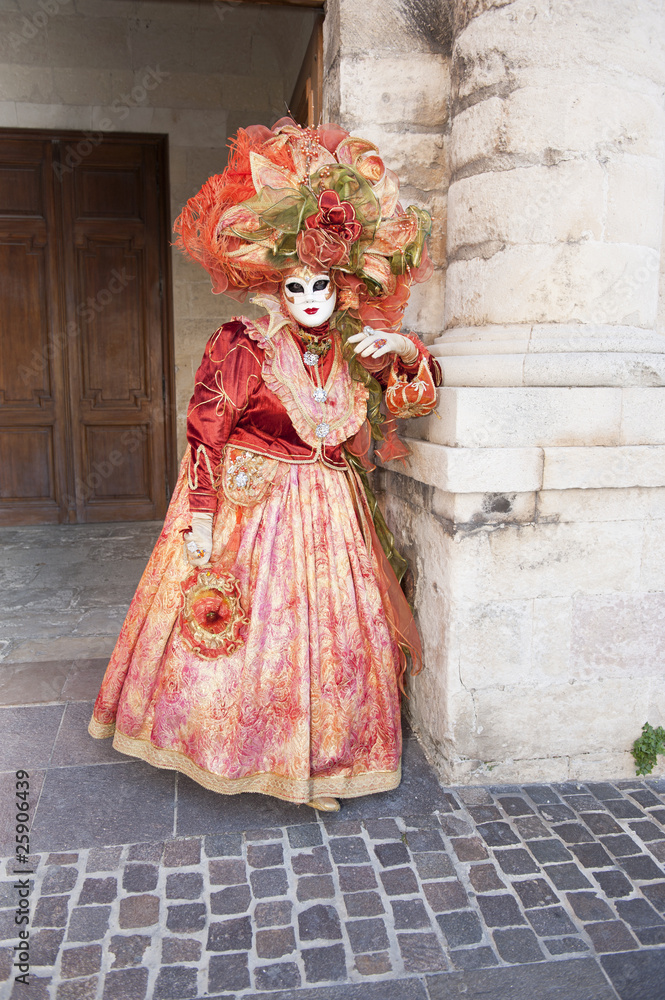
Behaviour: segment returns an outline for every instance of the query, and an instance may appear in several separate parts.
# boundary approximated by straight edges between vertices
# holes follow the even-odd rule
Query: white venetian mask
[[[286,278],[283,284],[283,296],[286,307],[291,315],[301,327],[310,328],[320,326],[330,318],[335,308],[336,302],[336,288],[328,273],[312,274],[304,271],[302,275],[296,275]]]

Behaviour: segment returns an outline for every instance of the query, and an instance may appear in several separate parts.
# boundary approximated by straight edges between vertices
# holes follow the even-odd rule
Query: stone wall
[[[225,167],[227,137],[243,124],[262,123],[269,125],[285,113],[285,102],[290,99],[317,13],[302,9],[208,1],[186,2],[167,0],[0,0],[0,126],[121,132],[166,133],[169,138],[172,219],[207,178]],[[178,451],[184,451],[184,415],[206,340],[215,328],[238,312],[240,307],[220,296],[213,296],[205,273],[174,250],[173,261]]]
[[[408,712],[447,780],[501,782],[632,776],[631,744],[644,722],[665,723],[665,384],[662,227],[665,166],[663,105],[665,13],[658,2],[627,6],[615,0],[473,2],[462,0],[453,6],[422,4],[421,31],[408,33],[414,22],[410,2],[381,8],[391,25],[370,55],[351,29],[362,13],[359,0],[338,0],[327,24],[331,104],[358,133],[376,136],[390,163],[446,224],[446,254],[435,248],[439,270],[435,286],[421,286],[409,319],[427,337],[446,374],[437,415],[403,425],[413,452],[407,468],[382,469],[374,480],[392,526],[416,574],[416,605],[425,651],[425,670],[411,685]],[[394,50],[401,30],[404,49],[414,49],[423,84],[405,89]]]

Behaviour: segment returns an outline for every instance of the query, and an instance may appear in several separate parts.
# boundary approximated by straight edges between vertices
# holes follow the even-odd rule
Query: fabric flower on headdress
[[[259,125],[240,130],[232,142],[228,165],[222,174],[211,177],[185,207],[174,225],[178,245],[211,274],[214,291],[242,300],[248,292],[276,293],[283,278],[299,263],[331,272],[340,292],[339,306],[349,326],[378,325],[398,328],[412,282],[425,280],[433,270],[423,245],[432,223],[428,213],[411,205],[405,212],[398,203],[399,184],[396,175],[385,166],[374,145],[332,124],[304,129],[287,117],[270,129]]]

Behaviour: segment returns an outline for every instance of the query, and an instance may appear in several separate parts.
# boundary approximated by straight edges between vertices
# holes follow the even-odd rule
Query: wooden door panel
[[[145,260],[144,248],[131,239],[115,240],[88,236],[76,250],[78,282],[76,292],[80,317],[80,403],[85,411],[104,408],[141,410],[141,403],[150,398],[149,367],[146,355],[149,336],[145,328],[147,319],[144,308]]]
[[[64,363],[58,335],[62,319],[62,299],[54,283],[57,270],[56,217],[51,178],[51,145],[43,141],[10,140],[0,146],[0,523],[50,523],[66,518],[66,504],[62,495],[67,472],[66,413]]]
[[[43,501],[39,506],[44,506],[44,501],[52,501],[47,506],[56,514],[54,454],[52,425],[41,427],[0,427],[0,466],[2,473],[0,480],[0,498],[5,501],[8,509],[14,506],[18,512],[25,506],[26,501],[33,503]]]
[[[0,524],[146,519],[163,517],[174,470],[172,442],[170,312],[163,290],[169,288],[165,140],[161,137],[108,135],[73,168],[61,164],[73,136],[0,130]]]

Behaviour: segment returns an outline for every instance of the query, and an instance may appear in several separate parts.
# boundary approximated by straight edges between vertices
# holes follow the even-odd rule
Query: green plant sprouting
[[[642,726],[642,735],[633,742],[632,753],[636,763],[636,775],[646,775],[651,773],[657,761],[658,754],[665,754],[665,730],[661,725],[655,728],[647,722]]]

